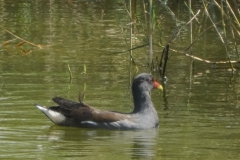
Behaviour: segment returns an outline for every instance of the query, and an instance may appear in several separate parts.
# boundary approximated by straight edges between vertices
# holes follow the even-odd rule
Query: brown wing
[[[124,114],[108,111],[102,111],[94,108],[82,102],[80,103],[75,102],[58,97],[53,98],[53,101],[59,105],[59,106],[54,107],[50,107],[51,110],[54,110],[61,113],[67,117],[69,118],[73,118],[76,122],[86,121],[103,122],[113,122],[125,119],[129,119],[129,115],[128,114]]]
[[[108,111],[100,111],[94,110],[93,115],[93,121],[100,122],[113,122],[122,120],[126,119],[130,119],[130,116],[128,114],[124,114]]]
[[[84,103],[80,103],[74,102],[70,100],[65,99],[60,97],[56,97],[52,98],[52,100],[63,108],[67,108],[65,109],[70,108],[74,108],[85,107],[85,104]]]

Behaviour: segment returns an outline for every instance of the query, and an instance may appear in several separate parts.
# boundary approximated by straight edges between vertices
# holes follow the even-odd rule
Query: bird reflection
[[[64,151],[67,151],[68,156],[72,151],[72,155],[76,155],[76,152],[81,154],[85,156],[89,155],[98,157],[98,154],[105,155],[114,154],[121,157],[122,155],[125,159],[127,155],[128,156],[135,159],[148,159],[154,157],[156,154],[156,144],[159,131],[158,128],[150,130],[125,131],[115,130],[104,130],[98,129],[94,130],[57,126],[55,125],[47,129],[45,136],[38,137],[45,139],[49,144],[46,146],[53,146],[50,148],[54,148],[53,154],[58,154],[58,152],[61,152],[61,155],[64,156]],[[62,141],[64,143],[58,143]]]

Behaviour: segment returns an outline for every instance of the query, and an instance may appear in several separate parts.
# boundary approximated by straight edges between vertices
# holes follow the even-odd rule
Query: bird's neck
[[[134,108],[133,113],[144,112],[145,110],[153,108],[153,106],[149,92],[145,91],[141,91],[136,90],[132,92],[134,93],[133,94]]]

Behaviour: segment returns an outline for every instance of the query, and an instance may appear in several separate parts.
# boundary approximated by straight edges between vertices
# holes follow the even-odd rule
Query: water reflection
[[[53,148],[52,153],[54,153],[54,150],[58,150],[58,154],[60,149],[67,150],[72,153],[77,152],[82,155],[89,155],[94,154],[95,151],[98,151],[98,154],[105,154],[107,155],[111,153],[117,153],[120,157],[126,155],[130,156],[135,159],[149,159],[156,155],[157,141],[156,139],[159,133],[159,129],[132,131],[105,130],[95,129],[97,130],[88,129],[64,127],[57,126],[53,126],[45,130],[46,133],[37,137],[38,140],[46,140],[50,142]]]

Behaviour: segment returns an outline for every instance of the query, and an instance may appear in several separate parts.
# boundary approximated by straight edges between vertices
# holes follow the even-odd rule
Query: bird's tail
[[[46,106],[40,106],[42,105],[35,104],[35,106],[45,114],[53,123],[58,124],[62,124],[66,119],[66,117],[62,114],[56,111],[54,111],[50,109],[45,107]]]

